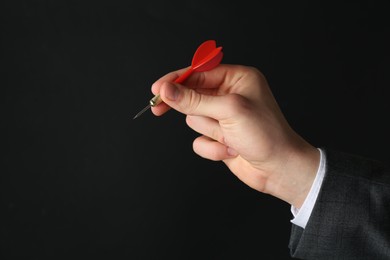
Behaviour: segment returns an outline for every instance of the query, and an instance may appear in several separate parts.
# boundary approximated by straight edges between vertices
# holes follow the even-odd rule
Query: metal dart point
[[[132,118],[135,119],[141,115],[150,108],[153,107],[157,105],[162,101],[159,94],[158,94],[152,98],[149,102],[150,103]]]
[[[133,119],[135,119],[141,115],[152,106],[149,104],[133,117]]]

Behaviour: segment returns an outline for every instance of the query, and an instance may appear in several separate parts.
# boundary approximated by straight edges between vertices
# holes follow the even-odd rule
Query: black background
[[[389,41],[388,14],[386,6],[374,1],[283,1],[115,1],[4,1],[0,4],[1,42],[1,89],[3,150],[1,172],[1,253],[4,260],[26,255],[28,259],[65,259],[102,256],[111,259],[289,259],[290,206],[282,201],[255,191],[239,181],[221,162],[206,161],[192,152],[192,140],[198,135],[186,126],[183,115],[171,110],[164,117],[155,117],[149,111],[136,120],[131,119],[151,99],[150,85],[167,72],[188,66],[198,44],[213,38],[224,51],[223,63],[243,64],[257,67],[265,74],[282,109],[293,128],[313,144],[363,155],[388,162],[389,132]]]

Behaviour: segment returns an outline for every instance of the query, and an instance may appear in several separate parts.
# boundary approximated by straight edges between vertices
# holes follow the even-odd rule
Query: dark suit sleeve
[[[324,149],[326,156],[326,173],[317,200],[305,229],[292,224],[292,228],[289,246],[292,257],[304,259],[390,259],[390,172],[388,166],[372,160],[340,152]]]

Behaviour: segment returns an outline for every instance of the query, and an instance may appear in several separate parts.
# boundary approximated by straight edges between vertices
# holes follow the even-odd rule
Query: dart
[[[194,72],[201,72],[210,70],[214,68],[219,65],[221,61],[223,56],[222,47],[216,47],[216,42],[213,40],[207,40],[200,45],[195,52],[192,59],[191,65],[182,75],[177,78],[174,82],[179,84],[183,82]],[[158,93],[150,100],[148,105],[135,115],[133,119],[138,117],[150,108],[159,104],[163,101]]]

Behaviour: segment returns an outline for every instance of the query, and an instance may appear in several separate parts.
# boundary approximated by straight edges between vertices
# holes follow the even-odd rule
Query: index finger
[[[222,94],[230,93],[229,89],[245,74],[248,72],[247,67],[240,65],[220,64],[215,68],[211,70],[202,72],[193,72],[186,81],[181,84],[192,89],[198,89],[201,93],[202,89],[205,91],[216,89]],[[158,94],[162,83],[168,81],[172,82],[191,67],[187,67],[176,71],[171,72],[163,76],[153,83],[151,90],[152,89],[153,94]]]
[[[231,93],[240,92],[237,89],[236,83],[248,73],[248,66],[225,64],[220,64],[212,70],[201,72],[194,72],[182,83],[185,87],[193,89],[200,93],[210,95],[223,95]],[[156,94],[160,93],[161,85],[165,82],[173,82],[181,75],[191,67],[187,67],[182,69],[168,73],[157,80],[152,86],[152,93],[156,95]],[[163,102],[151,109],[153,113],[158,116],[162,115],[171,108]]]

